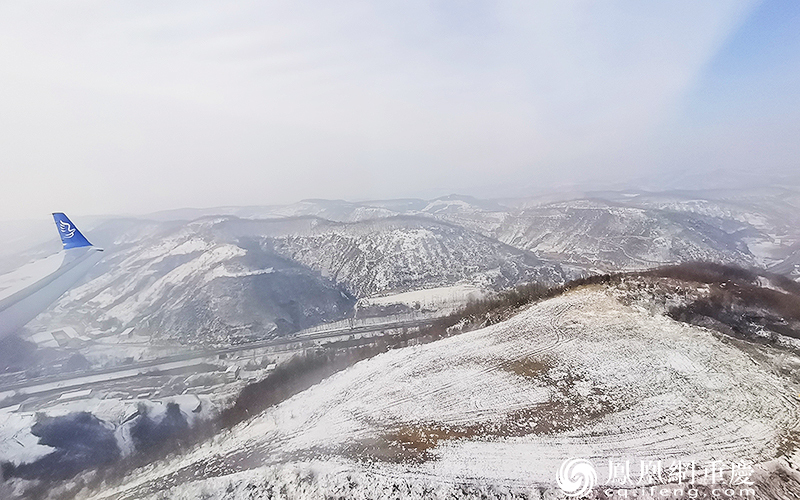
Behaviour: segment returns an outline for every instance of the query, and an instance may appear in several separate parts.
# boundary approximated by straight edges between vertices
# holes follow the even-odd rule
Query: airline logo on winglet
[[[75,228],[68,223],[63,221],[59,221],[59,228],[64,238],[72,238],[75,232]]]
[[[93,246],[70,220],[65,214],[60,212],[58,213],[52,213],[60,236],[62,241],[64,250],[68,250],[74,248]]]

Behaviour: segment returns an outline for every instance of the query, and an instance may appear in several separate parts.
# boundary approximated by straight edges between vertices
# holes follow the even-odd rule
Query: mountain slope
[[[798,479],[792,472],[774,472],[780,457],[797,467],[798,417],[797,382],[774,370],[775,362],[800,364],[798,356],[724,338],[708,330],[678,322],[617,301],[615,288],[586,287],[538,304],[505,322],[430,344],[390,351],[355,366],[290,399],[215,440],[161,466],[136,473],[119,486],[96,493],[93,498],[200,497],[227,498],[281,491],[294,498],[315,498],[319,496],[378,497],[400,491],[407,498],[529,497],[533,488],[553,489],[559,465],[569,457],[590,459],[603,479],[608,460],[664,460],[754,464],[753,477],[761,493]],[[658,478],[650,477],[643,485],[660,484]]]
[[[356,298],[385,293],[470,282],[494,289],[529,281],[561,283],[565,277],[559,266],[457,226],[418,217],[396,217],[351,223],[339,223],[313,217],[298,217],[275,219],[241,219],[233,217],[210,217],[189,223],[137,221],[111,222],[94,233],[107,243],[106,258],[89,274],[85,282],[69,292],[31,326],[42,329],[70,326],[116,332],[135,326],[139,332],[184,342],[229,342],[285,333],[323,322],[341,319],[352,313]]]
[[[355,299],[460,284],[496,289],[531,281],[554,283],[585,273],[651,268],[659,265],[699,260],[766,268],[798,278],[799,196],[793,189],[772,189],[766,191],[645,193],[641,192],[609,192],[572,200],[542,204],[536,200],[484,201],[462,196],[449,196],[431,200],[396,200],[355,203],[332,200],[307,200],[293,205],[265,207],[231,207],[160,215],[164,218],[217,211],[235,213],[248,217],[209,216],[190,223],[183,221],[112,220],[91,230],[93,240],[107,248],[108,259],[90,274],[88,283],[66,296],[31,327],[36,330],[69,326],[109,331],[134,326],[171,338],[214,337],[219,340],[276,334],[347,316]],[[278,218],[255,219],[265,215]]]
[[[481,235],[454,225],[418,217],[399,216],[347,224],[316,219],[304,220],[303,228],[282,234],[274,228],[283,222],[231,220],[223,229],[240,238],[250,237],[259,242],[261,247],[320,271],[322,275],[344,285],[357,297],[366,297],[379,293],[397,292],[448,285],[464,280],[470,280],[491,288],[499,288],[530,281],[557,283],[564,281],[564,274],[558,265],[543,261],[530,253],[513,248]]]
[[[583,201],[556,204],[524,211],[509,221],[497,234],[498,239],[513,246],[526,249],[560,261],[605,270],[640,269],[659,265],[696,260],[716,261],[744,265],[753,265],[756,261],[742,240],[741,232],[747,229],[742,223],[733,228],[723,220],[713,220],[691,214],[610,205],[601,201]]]
[[[89,324],[91,328],[113,332],[134,326],[139,332],[184,342],[230,343],[238,338],[260,337],[292,331],[326,320],[340,319],[350,314],[355,301],[345,290],[306,267],[275,254],[220,238],[214,231],[215,222],[202,220],[188,225],[155,225],[157,234],[145,236],[140,225],[135,224],[116,236],[107,252],[109,256],[93,270],[84,283],[66,294],[48,311],[35,321],[39,324],[60,326]],[[142,223],[153,230],[153,223]]]
[[[246,218],[259,218],[313,216],[340,222],[353,222],[386,218],[402,215],[418,216],[443,221],[503,242],[520,249],[539,253],[551,260],[584,268],[599,270],[640,269],[659,265],[696,260],[774,268],[778,272],[789,265],[783,261],[792,258],[792,246],[800,242],[800,191],[790,186],[733,190],[680,191],[652,192],[630,190],[622,191],[555,193],[549,196],[493,201],[455,195],[446,196],[431,200],[392,200],[355,203],[331,200],[306,200],[292,205],[265,207],[224,207],[180,214],[191,215],[231,214]]]

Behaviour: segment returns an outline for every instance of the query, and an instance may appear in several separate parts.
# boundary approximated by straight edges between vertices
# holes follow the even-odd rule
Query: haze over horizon
[[[369,199],[438,196],[454,192],[489,197],[571,185],[693,185],[779,178],[797,173],[800,138],[800,4],[791,0],[678,2],[661,5],[632,2],[475,2],[422,1],[374,5],[366,2],[236,3],[8,2],[0,5],[0,119],[4,195],[0,202],[0,220],[32,219],[59,209],[72,214],[144,213],[183,207],[282,204],[306,198]]]

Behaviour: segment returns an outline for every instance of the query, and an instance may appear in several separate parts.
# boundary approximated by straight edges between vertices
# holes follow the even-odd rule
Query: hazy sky
[[[240,1],[234,2],[92,1],[46,2],[0,1],[0,219],[38,218],[55,210],[76,214],[139,213],[171,208],[284,203],[310,197],[358,199],[508,191],[512,194],[555,185],[602,180],[660,179],[723,168],[765,172],[800,170],[800,2],[793,0],[756,2],[743,0],[589,1]]]

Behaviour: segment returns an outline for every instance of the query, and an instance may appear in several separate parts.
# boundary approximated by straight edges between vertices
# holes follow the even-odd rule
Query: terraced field
[[[402,497],[470,496],[469,491],[524,492],[553,486],[560,464],[570,457],[586,458],[599,465],[618,460],[708,461],[735,461],[756,464],[754,477],[767,477],[773,460],[796,461],[796,437],[800,431],[796,382],[776,369],[776,362],[796,355],[768,347],[752,345],[619,303],[608,288],[589,287],[537,304],[506,322],[430,344],[394,350],[353,366],[181,457],[136,473],[121,485],[106,489],[95,498],[183,497],[242,498],[279,489],[296,498],[337,495],[371,498],[402,490]]]

